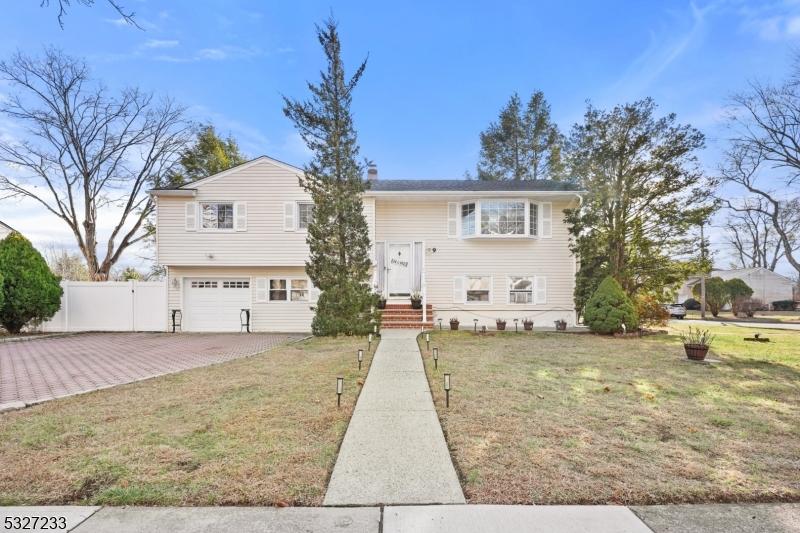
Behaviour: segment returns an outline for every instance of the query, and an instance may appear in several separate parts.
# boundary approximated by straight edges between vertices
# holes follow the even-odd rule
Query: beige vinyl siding
[[[425,263],[428,302],[433,305],[438,317],[444,318],[445,328],[451,316],[459,316],[463,324],[467,319],[471,328],[473,318],[479,318],[481,324],[489,324],[495,318],[521,318],[533,316],[536,326],[550,324],[557,318],[566,318],[571,324],[574,320],[573,290],[575,261],[568,248],[569,235],[561,214],[569,203],[553,201],[553,221],[552,238],[535,239],[530,237],[508,238],[474,238],[460,239],[448,238],[448,202],[391,202],[377,199],[376,240],[390,242],[422,241],[427,249],[436,248],[436,252],[426,252]],[[545,304],[508,304],[507,276],[532,276],[546,276],[547,300]],[[454,303],[454,276],[492,276],[492,304]],[[533,198],[532,201],[552,201],[546,198]]]
[[[265,160],[257,164],[198,185],[196,198],[164,196],[158,197],[157,224],[158,259],[160,264],[171,266],[194,266],[198,265],[217,266],[303,266],[309,254],[305,232],[284,231],[284,203],[289,202],[311,202],[311,197],[299,186],[298,177],[303,173],[291,171]],[[246,231],[212,231],[206,230],[186,231],[186,202],[243,202],[247,204],[247,220]],[[364,198],[364,214],[370,229],[370,238],[374,237],[375,204],[373,198]]]
[[[309,307],[315,304],[307,302],[256,302],[256,278],[307,278],[303,267],[219,267],[169,267],[168,272],[168,282],[173,278],[178,279],[179,285],[176,289],[172,283],[168,283],[168,318],[169,330],[172,330],[171,309],[182,309],[185,317],[187,311],[182,308],[182,296],[183,278],[206,278],[210,280],[221,278],[250,278],[251,304],[251,331],[260,332],[310,332],[314,314]]]

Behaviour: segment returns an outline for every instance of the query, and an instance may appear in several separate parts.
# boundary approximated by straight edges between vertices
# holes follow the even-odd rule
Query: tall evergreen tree
[[[312,95],[311,100],[303,101],[285,97],[284,112],[292,121],[309,148],[314,152],[314,157],[304,168],[304,177],[300,178],[300,184],[311,196],[314,202],[313,216],[308,226],[307,242],[310,248],[310,256],[306,264],[306,271],[314,285],[321,290],[312,327],[314,335],[363,335],[373,330],[370,322],[379,320],[379,314],[373,310],[378,298],[369,289],[370,242],[361,196],[368,186],[363,177],[365,166],[358,161],[359,148],[350,110],[353,91],[366,68],[366,59],[348,81],[345,76],[337,23],[332,16],[321,27],[316,25],[316,33],[327,59],[327,71],[322,72],[319,84],[307,83]]]
[[[573,238],[572,251],[578,256],[581,266],[576,279],[575,306],[580,312],[606,275],[614,278],[629,297],[644,293],[663,299],[692,272],[706,270],[708,265],[697,257],[697,243],[690,229],[707,218],[714,207],[711,197],[713,183],[702,173],[696,154],[704,145],[704,135],[688,125],[678,125],[674,113],[660,119],[654,116],[656,105],[650,98],[604,111],[589,106],[582,123],[574,126],[570,137],[568,159],[571,175],[588,192],[581,206],[564,211]]]
[[[478,179],[486,180],[524,180],[551,179],[561,171],[561,150],[562,138],[557,126],[551,121],[550,108],[541,91],[535,91],[525,108],[518,94],[514,94],[506,107],[501,110],[498,122],[490,124],[489,128],[480,134],[481,148],[477,172]]]
[[[236,141],[230,135],[226,138],[217,135],[214,125],[202,124],[197,127],[195,142],[182,151],[179,159],[180,167],[169,180],[174,183],[181,183],[195,181],[229,169],[233,167],[247,162],[247,158],[241,151]]]

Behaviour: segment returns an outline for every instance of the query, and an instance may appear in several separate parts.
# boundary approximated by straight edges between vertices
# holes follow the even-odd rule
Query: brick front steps
[[[388,303],[385,309],[381,310],[382,322],[381,329],[418,329],[424,327],[431,330],[434,326],[432,305],[427,304],[427,322],[422,322],[422,309],[416,310],[412,308],[410,303],[406,304],[400,304]]]

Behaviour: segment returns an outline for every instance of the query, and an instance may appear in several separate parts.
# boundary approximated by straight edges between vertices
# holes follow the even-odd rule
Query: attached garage
[[[243,309],[251,309],[252,294],[250,287],[250,278],[218,278],[214,277],[200,278],[184,278],[183,297],[183,330],[194,332],[239,332],[241,328],[241,313]]]

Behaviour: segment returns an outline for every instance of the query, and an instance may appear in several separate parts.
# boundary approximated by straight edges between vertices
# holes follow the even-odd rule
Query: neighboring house
[[[719,277],[726,281],[731,279],[738,278],[745,282],[754,292],[752,297],[762,299],[765,303],[770,304],[775,301],[793,299],[793,283],[790,279],[762,267],[755,268],[724,270],[713,270],[707,277]],[[679,290],[677,301],[682,304],[687,298],[695,298],[692,294],[692,287],[700,281],[700,275],[691,277]]]
[[[579,192],[570,184],[548,181],[374,180],[362,199],[373,249],[373,287],[389,297],[389,306],[409,303],[410,293],[421,291],[429,308],[425,310],[425,326],[441,318],[446,329],[450,318],[458,316],[464,329],[472,329],[474,317],[483,325],[493,325],[495,318],[531,318],[538,327],[562,318],[575,324],[573,297],[576,263],[568,248],[569,235],[561,213],[565,208],[579,205]],[[298,184],[303,170],[264,156],[237,167],[195,182],[148,191],[157,202],[157,262],[167,268],[169,309],[182,311],[184,331],[239,331],[241,310],[251,310],[254,331],[309,331],[314,312],[310,310],[319,295],[303,269],[309,253],[305,232],[313,207],[310,197]],[[421,316],[407,326],[420,327]]]
[[[14,229],[0,221],[0,240],[4,239],[7,236],[11,233],[15,231]]]

